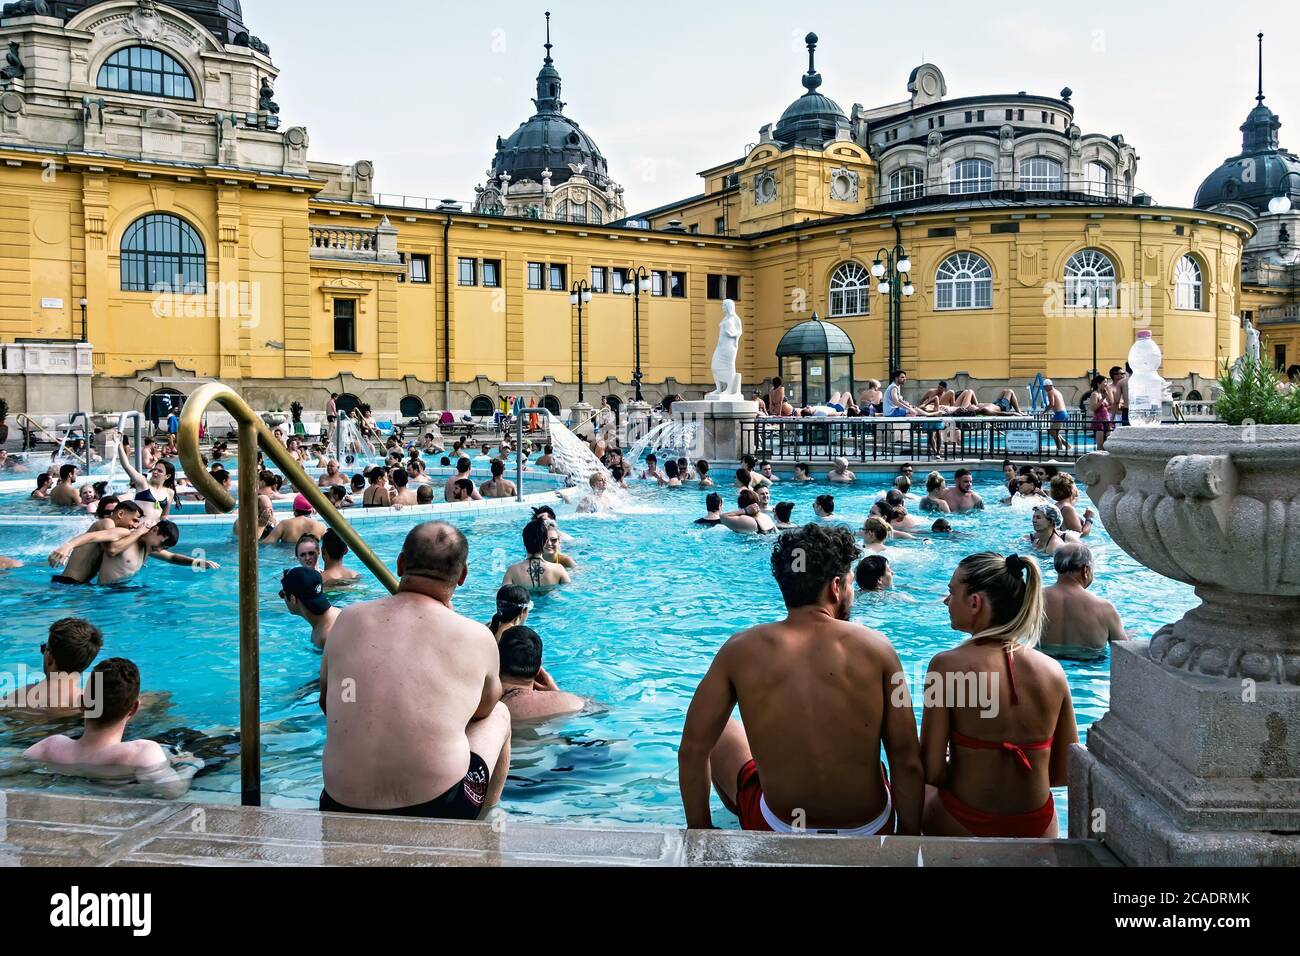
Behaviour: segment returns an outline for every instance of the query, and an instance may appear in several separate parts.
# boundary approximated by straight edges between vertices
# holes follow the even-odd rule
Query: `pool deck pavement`
[[[0,866],[79,867],[189,867],[479,866],[490,867],[580,866],[702,867],[821,866],[881,867],[1020,866],[1118,867],[1119,862],[1102,844],[1084,841],[963,840],[904,837],[849,839],[826,837],[795,838],[724,831],[694,832],[670,828],[596,828],[506,820],[497,824],[466,824],[374,817],[324,815],[313,812],[77,797],[34,792],[0,791]]]

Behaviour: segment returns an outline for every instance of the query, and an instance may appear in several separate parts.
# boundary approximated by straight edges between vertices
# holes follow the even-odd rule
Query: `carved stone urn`
[[[1144,865],[1247,865],[1300,863],[1300,426],[1187,426],[1119,429],[1107,443],[1107,451],[1082,458],[1077,470],[1114,542],[1147,568],[1195,587],[1201,606],[1159,630],[1152,641],[1113,645],[1110,712],[1089,731],[1087,747],[1074,751],[1071,772],[1071,834],[1104,840],[1124,861]]]

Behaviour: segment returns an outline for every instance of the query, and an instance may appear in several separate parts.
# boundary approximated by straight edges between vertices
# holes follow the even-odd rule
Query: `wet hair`
[[[982,595],[989,603],[992,610],[991,629],[976,636],[981,639],[1001,638],[1009,645],[1030,648],[1036,647],[1040,641],[1045,621],[1045,608],[1042,590],[1042,576],[1037,562],[1014,554],[1007,557],[987,552],[970,556],[960,563],[958,573],[968,592]]]
[[[47,472],[45,472],[38,475],[36,480],[37,490],[42,490],[54,482],[54,477]]]
[[[56,672],[70,674],[83,672],[99,654],[103,644],[103,633],[94,625],[82,619],[66,618],[51,625],[48,632],[47,649],[53,659]]]
[[[645,460],[647,464],[657,464],[658,458],[654,453],[651,453],[646,456]]]
[[[888,561],[883,555],[870,555],[859,562],[855,574],[856,582],[859,588],[864,591],[876,591],[882,589],[881,585],[890,565]]]
[[[1068,474],[1058,474],[1050,480],[1051,497],[1057,502],[1066,502],[1075,494],[1076,486],[1074,478]]]
[[[73,464],[64,464],[59,471],[59,481],[66,481],[77,472],[77,466]]]
[[[120,506],[121,502],[120,498],[115,495],[107,495],[98,500],[96,511],[96,519],[103,519],[108,517]]]
[[[1068,543],[1058,548],[1054,555],[1054,567],[1057,575],[1078,574],[1092,567],[1094,563],[1093,553],[1089,547],[1081,543]]]
[[[958,483],[962,478],[969,477],[974,477],[970,469],[962,468],[955,471],[954,480]]]
[[[892,530],[887,522],[882,518],[875,516],[871,516],[866,521],[864,525],[864,532],[870,537],[882,543],[889,538]]]
[[[736,473],[736,479],[738,484],[742,487],[747,487],[751,485],[753,480],[751,472],[745,468],[741,468]]]
[[[947,482],[944,477],[939,471],[934,471],[928,476],[926,485],[928,493],[933,493],[943,488]]]
[[[417,505],[424,505],[432,504],[434,500],[434,494],[432,486],[425,484],[421,484],[417,489]]]
[[[496,611],[488,627],[495,635],[497,630],[505,621],[517,619],[522,612],[531,604],[531,598],[527,589],[517,585],[510,585],[501,588],[496,594]]]
[[[343,559],[349,552],[349,547],[342,537],[330,528],[325,534],[320,543],[325,556],[331,560],[338,561]]]
[[[698,474],[703,478],[708,474],[710,467],[708,461],[702,459],[697,462],[695,468]]]
[[[668,460],[664,467],[666,476],[669,480],[678,479],[680,474],[677,462],[673,460]]]
[[[789,523],[796,505],[794,502],[782,502],[773,507],[777,520],[782,523]]]
[[[511,628],[502,635],[499,644],[500,666],[500,675],[519,680],[528,680],[535,679],[542,668],[543,654],[543,646],[540,636],[529,627],[520,626]]]
[[[440,522],[428,522],[411,529],[406,538],[401,551],[406,576],[430,578],[454,585],[458,583],[465,570],[469,551],[469,545],[464,535],[452,525]]]
[[[903,509],[906,500],[902,492],[896,489],[892,489],[886,495],[884,500],[889,504],[896,508]]]
[[[706,497],[706,504],[707,510],[711,513],[716,511],[720,511],[723,505],[723,500],[720,494],[712,493]]]
[[[359,491],[364,490],[366,482],[365,476],[360,474],[352,476],[350,480],[351,488],[355,491]]]
[[[143,510],[137,502],[130,500],[120,501],[114,513],[132,513],[143,516]]]
[[[815,498],[815,504],[827,515],[833,515],[835,507],[835,500],[833,495],[823,495]]]
[[[545,548],[549,534],[549,530],[545,520],[538,518],[534,518],[524,528],[522,532],[523,541],[527,554],[534,555],[541,554]]]
[[[743,510],[759,503],[758,497],[750,488],[745,488],[740,490],[738,497],[738,507]]]
[[[158,523],[154,530],[160,534],[162,539],[162,548],[169,549],[173,547],[178,543],[180,536],[180,531],[178,526],[173,522],[169,520],[163,520]]]
[[[548,505],[544,505],[532,509],[534,518],[548,518],[552,520],[557,520],[557,515],[553,508]]]
[[[909,492],[912,486],[912,480],[905,475],[899,475],[894,481],[894,487],[901,493],[905,495]]]
[[[931,529],[932,533],[941,534],[951,533],[953,530],[951,523],[946,519],[937,519]]]
[[[440,461],[440,466],[445,468],[451,466],[451,461],[449,457],[443,456]]]
[[[1017,479],[1017,484],[1028,482],[1032,484],[1035,490],[1040,490],[1042,486],[1042,480],[1035,474],[1031,472],[1019,475]]]
[[[459,479],[454,483],[454,488],[464,491],[471,499],[476,489],[472,480],[468,479]]]
[[[395,488],[401,489],[407,487],[409,481],[409,477],[404,469],[396,468],[391,472],[390,479]]]
[[[231,480],[231,476],[228,470],[218,465],[212,469],[210,473],[211,477],[220,484],[226,484]]]
[[[321,541],[315,534],[307,533],[300,537],[295,545],[295,556],[297,556],[298,549],[306,542],[314,544],[319,548],[321,547]]]
[[[741,463],[745,469],[751,472],[757,468],[758,461],[754,455],[750,454],[747,454],[742,457]]]
[[[796,463],[794,466],[796,472],[801,471],[806,474],[810,474],[811,468],[810,464],[804,463]]]
[[[467,458],[460,458],[457,463],[456,467],[459,474],[468,474],[472,469],[472,462]]]
[[[341,485],[332,485],[326,493],[327,497],[331,499],[334,503],[342,502],[347,495],[347,489]]]
[[[887,500],[883,500],[876,503],[875,507],[879,510],[881,519],[890,524],[903,520],[906,516],[905,510],[891,503]]]
[[[371,485],[377,485],[380,480],[388,477],[388,472],[386,468],[380,466],[376,466],[366,473],[366,476]]]
[[[834,580],[840,580],[849,574],[860,552],[852,533],[846,527],[810,524],[800,529],[787,532],[780,537],[772,553],[771,568],[787,607],[793,609],[811,606],[820,601],[827,586]]]
[[[87,723],[114,723],[126,717],[140,698],[140,674],[136,665],[127,659],[115,658],[104,661],[94,669],[85,695],[87,708],[100,711],[99,716],[94,718],[87,716]]]
[[[501,478],[505,472],[505,463],[500,460],[493,460],[490,466],[490,471],[493,478]]]

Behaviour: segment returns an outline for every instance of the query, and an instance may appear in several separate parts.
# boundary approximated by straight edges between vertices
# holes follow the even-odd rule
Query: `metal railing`
[[[399,589],[397,579],[273,435],[249,405],[235,391],[217,382],[200,387],[187,401],[181,415],[178,443],[183,470],[200,494],[225,514],[237,506],[231,495],[217,483],[204,466],[200,449],[200,431],[204,414],[213,401],[222,405],[238,424],[238,482],[242,492],[238,504],[240,663],[240,746],[242,794],[244,806],[261,806],[259,570],[258,496],[250,490],[258,488],[258,445],[269,459],[278,465],[289,482],[310,502],[325,523],[337,533],[378,580],[393,594]]]
[[[126,432],[126,426],[128,422],[134,422],[132,454],[136,471],[143,474],[144,470],[143,457],[143,436],[145,421],[143,413],[137,410],[125,412],[120,415],[117,429],[120,441]]]
[[[1046,418],[1006,419],[890,419],[876,418],[760,419],[742,424],[741,441],[742,453],[779,463],[802,462],[824,464],[843,457],[851,462],[908,462],[1032,460],[1072,462],[1095,449],[1093,423],[1076,415],[1059,425]],[[1053,432],[1065,440],[1069,450],[1060,451]]]
[[[29,452],[35,448],[31,437],[36,433],[40,433],[45,436],[42,440],[57,447],[63,440],[26,414],[20,413],[15,416],[16,422],[23,434],[22,451]]]
[[[67,436],[65,438],[65,444],[72,440],[73,428],[79,420],[82,424],[82,436],[85,443],[85,474],[89,475],[93,469],[93,443],[95,434],[89,414],[83,411],[78,411],[69,415]]]

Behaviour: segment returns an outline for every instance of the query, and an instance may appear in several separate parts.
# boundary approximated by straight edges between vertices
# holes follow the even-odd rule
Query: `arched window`
[[[484,395],[480,395],[471,402],[470,415],[475,418],[485,418],[494,417],[496,410],[496,406],[490,397]]]
[[[1065,305],[1071,308],[1091,308],[1094,303],[1101,308],[1117,306],[1116,271],[1114,263],[1105,253],[1091,249],[1084,249],[1073,255],[1067,263],[1065,269]]]
[[[553,415],[557,417],[561,414],[561,409],[559,400],[554,395],[548,395],[543,398],[541,402],[541,407],[545,408]]]
[[[1204,310],[1203,299],[1203,272],[1199,263],[1192,255],[1183,255],[1175,266],[1176,309],[1199,311]]]
[[[399,409],[401,416],[406,419],[413,419],[418,417],[425,409],[423,401],[417,396],[408,396],[403,398],[400,404]]]
[[[869,311],[870,276],[866,269],[857,262],[848,262],[836,269],[830,280],[830,317],[843,317],[867,315]]]
[[[922,170],[916,167],[908,166],[894,171],[890,176],[889,184],[890,188],[889,201],[894,202],[921,198],[925,195],[924,174]]]
[[[121,291],[150,292],[161,286],[178,292],[197,293],[206,291],[206,259],[203,241],[192,226],[174,215],[154,213],[140,218],[127,228],[121,243]]]
[[[362,404],[359,398],[352,394],[346,393],[337,398],[336,405],[340,414],[345,417],[350,417],[353,411],[358,410]]]
[[[561,200],[556,206],[555,217],[558,222],[567,222],[569,219],[570,204],[568,200]]]
[[[936,279],[936,310],[949,310],[992,309],[992,270],[988,263],[978,255],[967,252],[959,252],[948,257],[939,267]]]
[[[189,75],[177,60],[163,51],[148,46],[132,46],[117,51],[106,60],[99,72],[97,83],[99,89],[120,92],[188,100],[196,100],[193,82]]]
[[[589,223],[600,226],[603,222],[603,215],[599,206],[594,202],[589,204]]]
[[[1034,157],[1024,160],[1020,165],[1020,189],[1027,191],[1060,191],[1062,180],[1062,165],[1055,160],[1047,157]]]
[[[949,188],[950,194],[962,194],[988,192],[993,190],[993,166],[990,161],[979,159],[964,159],[954,164],[950,175]]]
[[[1109,166],[1100,162],[1093,161],[1088,163],[1085,170],[1086,178],[1086,191],[1088,195],[1100,198],[1109,198],[1112,194],[1112,172]]]

